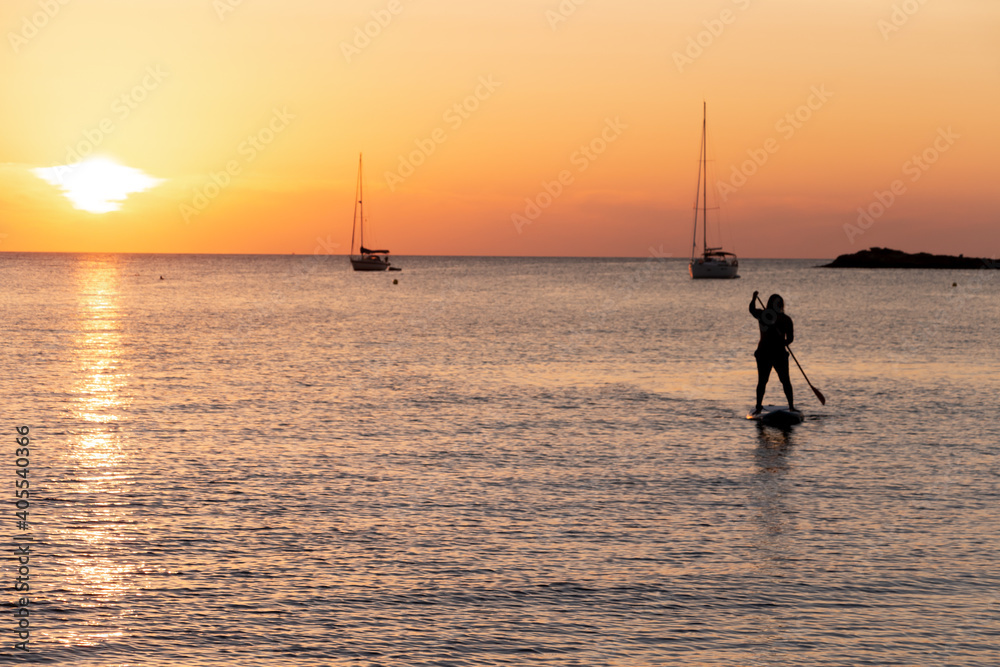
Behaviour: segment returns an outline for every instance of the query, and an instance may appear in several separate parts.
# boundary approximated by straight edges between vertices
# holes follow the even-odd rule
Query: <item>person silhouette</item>
[[[762,402],[772,367],[776,371],[788,402],[788,410],[794,410],[793,388],[790,380],[788,362],[789,354],[786,347],[794,341],[794,326],[791,318],[785,314],[783,298],[777,294],[773,294],[769,297],[766,308],[762,310],[755,307],[759,292],[754,291],[749,307],[749,312],[759,323],[760,339],[754,355],[756,359],[758,378],[756,390],[756,404],[753,415],[762,412]]]

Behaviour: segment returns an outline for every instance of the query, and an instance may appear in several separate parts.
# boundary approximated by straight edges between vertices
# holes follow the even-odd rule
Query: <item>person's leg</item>
[[[765,356],[754,353],[757,365],[758,377],[758,381],[756,389],[756,403],[755,412],[760,412],[762,408],[762,403],[765,393],[766,385],[768,381],[772,365],[771,360]]]
[[[788,404],[790,410],[794,409],[794,404],[793,389],[789,375],[788,355],[780,355],[774,362],[774,367],[783,388]]]

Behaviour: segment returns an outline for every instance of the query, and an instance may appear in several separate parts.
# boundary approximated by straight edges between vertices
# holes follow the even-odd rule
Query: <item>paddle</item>
[[[821,404],[825,406],[826,400],[823,394],[810,382],[801,365],[788,345],[785,345],[785,348],[789,353],[795,362],[807,383],[814,393]],[[755,292],[754,298],[766,309],[764,302],[763,302]]]

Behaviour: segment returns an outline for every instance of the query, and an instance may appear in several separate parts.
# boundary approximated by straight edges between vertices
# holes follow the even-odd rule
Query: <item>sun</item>
[[[72,203],[75,208],[97,214],[106,213],[119,210],[125,200],[130,194],[147,190],[164,181],[148,175],[141,170],[121,165],[107,157],[95,157],[76,164],[34,169],[36,175],[59,188]]]

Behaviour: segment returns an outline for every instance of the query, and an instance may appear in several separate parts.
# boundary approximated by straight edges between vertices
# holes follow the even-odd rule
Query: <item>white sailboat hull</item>
[[[738,278],[738,262],[735,257],[730,259],[702,258],[697,258],[691,261],[689,268],[690,275],[692,279],[727,279]]]

